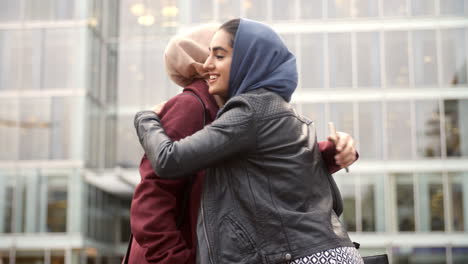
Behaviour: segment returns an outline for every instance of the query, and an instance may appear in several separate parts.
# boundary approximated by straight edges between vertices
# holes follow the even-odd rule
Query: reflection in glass
[[[67,214],[67,187],[68,181],[66,176],[46,176],[47,182],[47,215],[46,228],[47,232],[66,232]]]
[[[272,1],[273,16],[273,20],[294,20],[296,16],[295,15],[295,6],[296,0],[294,1],[274,0],[270,0]]]
[[[441,29],[441,34],[442,74],[442,85],[447,86],[465,86],[467,83],[467,67],[466,50],[465,29]]]
[[[381,76],[380,67],[381,69],[380,60],[380,44],[379,33],[371,32],[364,32],[360,33],[356,33],[356,41],[357,63],[357,83],[358,87],[380,87],[381,85],[380,74]]]
[[[71,126],[72,118],[74,115],[73,111],[75,106],[72,98],[62,97],[53,97],[52,100],[51,122],[50,133],[51,139],[49,159],[67,159],[71,158],[70,151],[71,153],[71,147],[70,145],[73,141],[71,135]]]
[[[351,8],[351,16],[356,17],[374,17],[378,16],[378,5],[379,1],[371,0],[355,0],[353,1],[349,1],[353,4]]]
[[[441,157],[441,144],[440,121],[440,115],[438,101],[418,101],[415,103],[416,107],[416,133],[417,149],[417,153],[419,157]]]
[[[217,1],[219,13],[220,18],[218,19],[221,21],[227,21],[231,19],[238,18],[240,15],[240,1]]]
[[[383,126],[382,117],[382,103],[378,102],[364,102],[359,104],[359,140],[357,141],[360,157],[362,159],[376,159],[378,160],[383,158],[383,139],[382,130]]]
[[[336,126],[337,131],[344,131],[352,135],[355,134],[354,131],[353,104],[351,103],[331,103],[330,106],[330,120],[328,121],[334,122],[335,128]]]
[[[299,0],[300,6],[300,18],[304,20],[309,19],[319,19],[323,17],[323,10],[322,5],[323,7],[323,1],[321,0]]]
[[[15,264],[45,264],[44,251],[29,251],[17,250],[15,253],[16,257],[15,260]]]
[[[0,220],[0,233],[12,233],[13,218],[14,210],[14,201],[16,176],[13,171],[5,170],[0,170],[0,215],[1,219]]]
[[[421,223],[420,227],[421,231],[445,231],[444,203],[444,195],[442,179],[442,175],[437,173],[426,173],[424,174],[418,174],[418,187],[420,202],[420,216]]]
[[[466,203],[468,195],[468,173],[463,173],[449,173],[449,179],[451,191],[450,204],[451,205],[453,230],[456,231],[465,231],[465,213],[468,212],[466,209],[467,205]]]
[[[214,8],[213,1],[211,0],[192,0],[191,3],[191,8],[192,22],[195,23],[201,23],[205,22],[212,21],[214,16]]]
[[[351,44],[351,33],[329,33],[329,64],[330,72],[329,70],[330,87],[335,88],[348,87],[352,87],[352,67]]]
[[[302,88],[306,89],[313,88],[324,88],[324,35],[319,33],[317,34],[300,34],[301,56],[301,73],[300,75]]]
[[[385,190],[382,175],[368,174],[362,174],[360,178],[361,199],[362,221],[362,231],[367,232],[381,232],[385,231],[385,212],[384,208]]]
[[[3,22],[3,21],[8,22],[15,21],[20,19],[20,12],[21,2],[19,1],[0,1],[0,21]]]
[[[263,21],[267,20],[268,2],[267,0],[242,0],[242,8],[243,8],[247,18],[249,18],[255,20]]]
[[[389,159],[400,159],[398,160],[411,159],[412,157],[412,153],[411,126],[410,103],[402,101],[397,101],[395,102],[387,102],[387,116],[386,120],[387,124],[388,156]]]
[[[138,167],[141,158],[144,152],[139,143],[137,137],[135,137],[135,133],[133,125],[133,115],[125,116],[127,115],[119,115],[118,120],[118,133],[117,137],[118,155],[118,166],[125,168],[133,168]]]
[[[20,59],[12,65],[18,64],[21,67],[18,69],[20,72],[21,80],[19,81],[22,85],[18,89],[27,90],[34,90],[41,89],[41,67],[44,67],[41,60],[43,55],[43,47],[42,43],[43,35],[40,30],[26,30],[21,32],[19,42],[14,45],[19,45],[20,51]]]
[[[415,231],[415,219],[414,202],[413,179],[413,175],[409,174],[394,174],[395,189],[396,199],[396,211],[398,227],[398,231]]]
[[[407,16],[407,0],[393,0],[391,1],[382,1],[383,7],[383,12],[384,16],[395,17]]]
[[[336,0],[333,0],[329,1],[325,1],[328,2],[328,17],[331,18],[346,18],[351,16],[351,1]]]
[[[393,263],[403,264],[407,263],[410,264],[447,264],[446,255],[446,249],[441,247],[442,248],[427,247],[429,248],[416,248],[401,247],[397,248],[392,248],[392,255]]]
[[[335,176],[343,201],[343,205],[344,209],[342,216],[342,221],[347,231],[354,232],[356,231],[356,193],[355,182],[356,176],[351,174],[342,174]]]
[[[84,45],[82,38],[81,31],[72,29],[51,29],[46,31],[45,37],[44,64],[44,89],[59,89],[84,88],[85,83],[80,83],[80,74],[84,74],[81,71],[81,56],[77,56]],[[101,65],[93,65],[93,67],[98,67]],[[60,53],[60,57],[56,55]]]
[[[452,263],[455,264],[464,264],[468,263],[468,247],[453,247],[452,250]]]
[[[445,128],[447,152],[447,156],[450,157],[468,156],[468,115],[464,114],[468,112],[468,100],[444,100],[445,120]]]
[[[407,32],[401,31],[396,31],[392,32],[385,32],[385,58],[386,80],[387,87],[397,86],[398,87],[405,87],[409,85],[409,76],[408,53],[408,36]],[[390,3],[396,1],[385,1],[385,3]]]
[[[315,122],[314,123],[315,127],[318,141],[326,140],[326,136],[328,136],[326,129],[327,129],[326,121],[325,116],[325,105],[320,103],[306,103],[302,105],[302,115]]]
[[[18,110],[17,101],[10,99],[0,99],[0,160],[16,160],[18,156],[18,132],[19,128],[17,118],[18,114]]]
[[[468,13],[468,4],[466,1],[462,0],[441,0],[440,3],[440,11],[441,15],[455,15],[460,16],[467,15]]]
[[[435,0],[411,0],[411,4],[412,16],[431,16],[435,15]]]
[[[437,86],[438,82],[437,60],[436,41],[435,31],[431,30],[412,31],[413,39],[413,55],[414,61],[415,83],[416,86]]]
[[[20,128],[19,155],[20,160],[30,160],[47,159],[49,153],[51,124],[50,115],[50,98],[44,98],[41,97],[37,98],[22,99],[20,103]]]

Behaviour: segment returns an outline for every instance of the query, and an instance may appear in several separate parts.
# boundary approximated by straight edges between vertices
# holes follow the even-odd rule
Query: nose
[[[209,56],[203,65],[204,70],[209,71],[213,69],[214,69],[214,65],[212,61],[212,56]]]

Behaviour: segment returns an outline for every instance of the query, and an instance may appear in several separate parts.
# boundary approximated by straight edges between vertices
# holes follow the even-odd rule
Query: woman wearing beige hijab
[[[135,190],[131,206],[131,228],[133,236],[126,259],[130,263],[157,263],[194,264],[196,251],[196,225],[204,175],[204,171],[200,171],[187,178],[176,180],[162,179],[155,174],[145,154],[142,159],[139,169],[141,177],[141,181]],[[184,88],[181,93],[168,101],[161,110],[159,116],[166,132],[172,140],[179,140],[194,133],[213,121],[218,111],[221,101],[217,101],[208,91],[208,87],[204,80],[207,77],[202,65],[209,56],[209,44],[218,26],[209,26],[197,28],[187,33],[176,36],[169,43],[165,52],[165,60],[166,70],[172,81]],[[326,141],[319,143],[322,155],[330,172],[335,172],[341,168],[340,163],[335,161],[336,150],[333,143]],[[349,160],[348,156],[355,156],[354,147],[342,150],[337,156],[337,160]],[[351,136],[340,132],[339,144],[346,146],[353,146]]]

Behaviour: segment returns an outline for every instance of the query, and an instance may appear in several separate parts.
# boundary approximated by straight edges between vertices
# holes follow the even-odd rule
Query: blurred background
[[[172,35],[201,23],[218,22],[241,16],[266,22],[279,32],[291,50],[296,54],[301,81],[292,101],[298,110],[316,121],[319,139],[327,139],[326,123],[333,120],[338,130],[352,134],[358,142],[361,158],[348,173],[335,174],[346,206],[342,218],[353,240],[361,242],[363,255],[387,252],[392,263],[468,263],[468,0],[462,0],[100,0],[0,0],[0,264],[119,263],[126,250],[129,233],[129,207],[134,186],[139,182],[138,165],[143,152],[137,140],[132,121],[135,113],[167,99],[181,91],[166,77],[162,58],[165,45]]]

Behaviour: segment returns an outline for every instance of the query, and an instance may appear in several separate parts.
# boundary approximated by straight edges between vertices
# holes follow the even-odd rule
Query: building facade
[[[283,38],[290,49],[296,54],[300,79],[292,102],[301,113],[315,120],[319,140],[327,139],[326,122],[333,121],[338,129],[352,134],[357,140],[361,159],[350,168],[350,173],[339,172],[335,176],[342,192],[345,208],[342,218],[353,240],[361,243],[363,255],[386,252],[393,263],[468,263],[468,2],[464,0],[235,0],[119,0],[72,1],[56,0],[6,0],[0,5],[0,263],[117,263],[125,250],[128,237],[128,210],[132,189],[139,180],[137,168],[142,153],[133,128],[133,115],[173,96],[182,90],[169,81],[164,71],[163,53],[169,37],[202,23],[221,22],[237,17],[245,17],[269,23]]]

